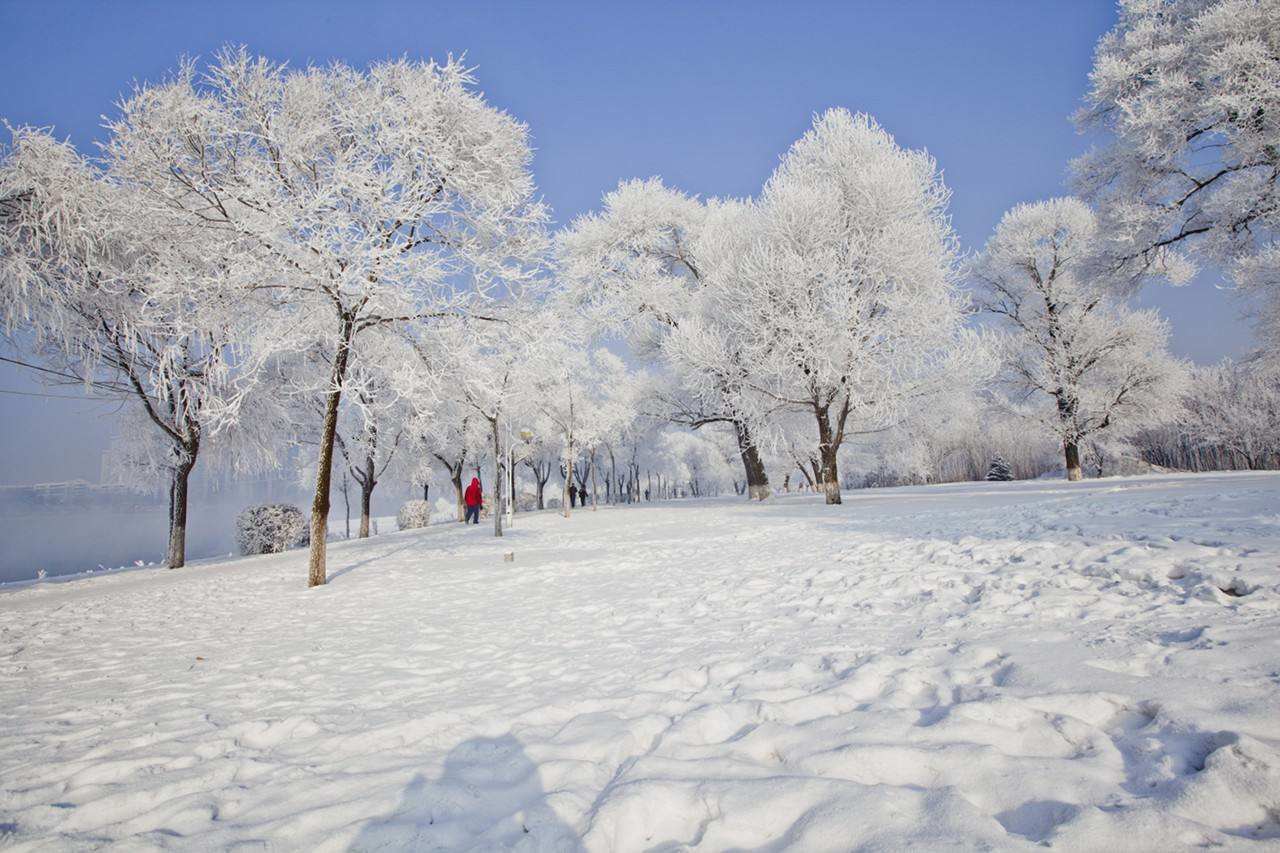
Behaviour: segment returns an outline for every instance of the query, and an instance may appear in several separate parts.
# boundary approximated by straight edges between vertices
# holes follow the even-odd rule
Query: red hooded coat
[[[472,481],[465,491],[464,496],[465,503],[469,507],[481,506],[482,502],[482,492],[480,483],[478,479],[473,477]]]

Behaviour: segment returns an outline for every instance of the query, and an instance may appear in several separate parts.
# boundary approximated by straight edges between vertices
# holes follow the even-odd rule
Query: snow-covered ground
[[[525,518],[501,541],[486,527],[443,526],[331,546],[331,584],[307,591],[302,552],[36,586],[0,593],[0,847],[227,848],[237,845],[310,850],[475,848],[528,850],[1026,848],[1161,850],[1216,845],[1247,850],[1280,847],[1280,476],[1237,474],[911,488],[850,493],[840,508],[793,496],[757,506],[713,500]]]

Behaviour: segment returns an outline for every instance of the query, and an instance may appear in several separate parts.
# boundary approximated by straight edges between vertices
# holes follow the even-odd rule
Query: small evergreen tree
[[[993,459],[985,478],[988,481],[1000,481],[998,482],[1011,481],[1014,479],[1012,471],[1009,465],[998,453]]]

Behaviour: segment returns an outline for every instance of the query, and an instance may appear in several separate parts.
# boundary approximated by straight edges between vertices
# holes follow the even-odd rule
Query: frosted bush
[[[279,553],[289,549],[308,545],[310,540],[307,518],[298,507],[286,503],[249,506],[236,517],[236,541],[241,554],[247,555]]]
[[[402,530],[426,527],[429,523],[431,512],[431,506],[427,501],[419,499],[408,501],[401,506],[397,515],[398,530]]]
[[[456,517],[457,513],[455,500],[442,497],[435,500],[434,510],[437,516],[448,519]]]

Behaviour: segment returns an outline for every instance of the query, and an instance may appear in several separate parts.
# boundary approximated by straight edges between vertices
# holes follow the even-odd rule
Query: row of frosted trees
[[[733,485],[757,500],[798,479],[836,504],[852,473],[919,480],[983,476],[997,451],[1021,477],[1039,473],[1047,444],[1069,476],[1137,441],[1147,454],[1164,430],[1252,467],[1274,463],[1275,405],[1234,406],[1232,364],[1197,372],[1168,353],[1168,323],[1129,302],[1144,281],[1185,279],[1197,258],[1209,261],[1241,289],[1258,294],[1262,340],[1273,340],[1276,210],[1276,98],[1276,19],[1256,4],[1183,0],[1162,5],[1122,3],[1119,26],[1101,42],[1080,124],[1105,130],[1113,142],[1073,164],[1080,196],[1020,205],[1007,212],[981,251],[965,257],[948,219],[949,192],[931,155],[902,147],[871,117],[836,108],[818,116],[752,198],[699,200],[653,179],[624,181],[592,212],[554,234],[531,177],[528,128],[485,102],[462,64],[400,61],[291,70],[241,50],[225,50],[207,68],[185,63],[169,80],[136,88],[108,123],[99,155],[89,158],[44,130],[17,129],[0,165],[0,312],[22,361],[45,376],[131,403],[114,458],[119,469],[167,477],[171,507],[170,566],[183,564],[188,480],[198,462],[232,473],[307,463],[312,482],[310,584],[324,583],[330,494],[359,492],[363,534],[377,483],[389,478],[426,483],[428,465],[446,473],[457,494],[476,465],[491,465],[490,500],[501,507],[521,465],[540,496],[553,476],[607,495],[639,494],[638,455],[668,448],[657,475],[699,490],[689,464],[722,473],[726,456],[740,468]],[[1269,361],[1256,359],[1249,386],[1275,388]],[[1190,78],[1208,98],[1169,85]],[[626,347],[629,361],[600,346]]]

